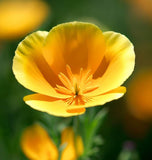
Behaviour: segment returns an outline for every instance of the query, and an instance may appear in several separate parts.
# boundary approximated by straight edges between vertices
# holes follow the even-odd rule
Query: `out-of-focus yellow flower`
[[[13,71],[18,81],[25,87],[37,93],[24,97],[24,101],[33,108],[57,116],[70,116],[82,114],[85,112],[85,108],[104,104],[112,100],[120,98],[126,91],[125,87],[120,86],[130,75],[134,69],[135,57],[133,46],[129,40],[123,35],[111,31],[102,33],[102,31],[96,26],[90,23],[76,22],[72,22],[59,25],[53,28],[50,32],[40,31],[34,33],[26,37],[18,46],[13,63]]]
[[[80,156],[82,155],[84,150],[83,145],[82,138],[80,136],[76,136],[75,137],[74,132],[72,128],[65,128],[67,129],[63,130],[61,137],[61,145],[64,145],[65,143],[66,146],[64,150],[62,151],[61,160],[75,160]]]
[[[28,127],[23,133],[21,140],[21,146],[23,151],[28,158],[34,160],[58,160],[59,156],[59,153],[56,147],[52,141],[49,137],[47,133],[40,125],[36,124],[35,125]],[[83,144],[82,140],[80,136],[75,137],[73,129],[69,127],[69,128],[64,129],[61,136],[61,145],[64,145],[65,147],[62,152],[61,155],[61,160],[75,160],[80,156],[83,154]]]
[[[10,39],[19,38],[26,35],[26,34],[30,32],[40,25],[44,20],[48,14],[49,9],[46,3],[45,3],[41,0],[4,0],[0,2],[0,39]]]
[[[144,15],[145,18],[147,18],[152,21],[152,1],[150,0],[125,0],[129,2],[135,11],[143,15]]]
[[[133,78],[135,79],[133,79],[128,87],[129,88],[128,91],[127,97],[128,107],[131,113],[137,118],[143,120],[152,120],[152,70],[145,70],[145,71],[138,73],[138,75]]]
[[[57,160],[58,158],[58,151],[56,147],[50,138],[48,134],[40,125],[36,124],[34,125],[29,127],[25,129],[21,138],[21,145],[22,149],[27,157],[30,159],[35,160]]]

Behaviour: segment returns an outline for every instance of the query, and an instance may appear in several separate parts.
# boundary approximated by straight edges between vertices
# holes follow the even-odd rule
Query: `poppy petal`
[[[55,73],[59,73],[60,72],[64,73],[67,64],[71,67],[73,73],[75,74],[80,72],[80,68],[87,69],[91,70],[92,73],[96,70],[102,60],[103,57],[105,52],[105,45],[104,38],[102,32],[98,27],[94,25],[89,23],[77,22],[72,22],[68,23],[64,23],[59,25],[55,27],[51,30],[50,31],[47,37],[46,42],[44,56],[46,60]]]
[[[78,115],[82,114],[86,111],[84,110],[86,109],[80,109],[83,108],[83,106],[77,106],[77,108],[81,108],[79,109],[74,109],[73,113],[70,109],[70,111],[67,111],[71,108],[72,110],[71,106],[70,106],[63,100],[47,96],[39,94],[33,94],[31,95],[25,96],[24,99],[25,103],[32,107],[33,108],[40,111],[49,113],[49,114],[57,116],[61,116],[66,117]]]
[[[132,44],[124,35],[110,31],[111,32],[106,32],[104,33],[104,37],[106,42],[107,48],[103,64],[99,66],[99,67],[94,75],[94,78],[96,78],[96,83],[99,84],[100,84],[98,89],[95,90],[92,94],[96,95],[104,93],[109,91],[120,86],[131,74],[133,72],[135,63],[135,57],[134,48]],[[103,74],[101,66],[106,67],[105,71]],[[101,73],[100,71],[101,69]]]
[[[90,102],[89,100],[85,105],[67,105],[63,100],[39,94],[35,94],[29,95],[24,97],[24,101],[30,106],[35,109],[40,111],[49,113],[49,114],[57,116],[61,116],[66,117],[79,115],[84,113],[85,112],[85,108],[91,107],[99,105],[102,105],[112,100],[117,99],[123,96],[126,91],[126,88],[124,87],[119,87],[115,89],[104,94],[93,97],[90,98]]]
[[[56,92],[53,87],[55,87],[56,83],[60,80],[58,78],[53,72],[43,57],[42,53],[43,51],[43,46],[45,39],[48,34],[48,32],[42,31],[38,31],[26,37],[18,46],[15,56],[13,60],[13,71],[17,80],[25,87],[35,92],[36,92],[47,95],[51,95],[55,97],[61,97],[65,96]]]
[[[120,87],[119,87],[108,92],[100,95],[98,96],[93,97],[91,101],[87,104],[85,105],[89,105],[84,107],[88,107],[100,105],[104,105],[104,104],[113,100],[119,99],[121,97],[125,94],[126,90],[126,88],[122,86]]]
[[[86,105],[81,105],[81,107],[82,107],[86,108],[100,105],[104,105],[104,104],[113,100],[119,99],[121,97],[125,94],[126,90],[126,88],[122,86],[120,87],[119,87],[103,94],[101,94],[97,96],[91,97],[87,97],[88,101],[88,102],[84,104]],[[69,108],[74,109],[79,107],[80,109],[80,106],[72,105],[72,106]]]

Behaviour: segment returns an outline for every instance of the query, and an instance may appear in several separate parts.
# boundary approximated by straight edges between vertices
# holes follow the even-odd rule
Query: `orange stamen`
[[[79,75],[75,74],[73,74],[71,69],[69,65],[66,65],[67,77],[65,74],[61,73],[58,74],[58,76],[63,85],[64,86],[58,85],[57,84],[55,89],[58,93],[63,94],[71,96],[70,97],[63,100],[69,105],[85,105],[90,99],[84,94],[86,94],[93,91],[97,89],[99,87],[96,85],[94,85],[92,77],[93,77],[90,70],[88,70],[84,71],[82,67],[80,70],[80,74]]]
[[[85,108],[76,108],[74,109],[68,109],[67,112],[70,113],[80,113],[85,112]]]

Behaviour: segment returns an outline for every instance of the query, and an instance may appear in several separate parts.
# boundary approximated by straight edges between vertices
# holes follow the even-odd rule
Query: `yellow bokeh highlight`
[[[0,1],[0,40],[8,40],[13,39],[20,38],[26,35],[32,31],[39,27],[46,18],[47,17],[49,12],[49,8],[47,4],[44,1],[40,0],[2,0],[4,1]]]
[[[150,21],[152,21],[152,1],[150,0],[125,0],[128,1],[134,11],[138,13],[139,15],[143,15],[142,16]]]
[[[148,69],[146,70],[140,71],[133,79],[130,83],[128,87],[128,91],[127,96],[128,107],[131,113],[137,118],[143,120],[152,120],[152,69]]]

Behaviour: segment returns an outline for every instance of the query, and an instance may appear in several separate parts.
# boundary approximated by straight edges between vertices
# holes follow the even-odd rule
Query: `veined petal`
[[[58,81],[58,85],[60,83],[57,77],[53,72],[43,57],[42,53],[43,51],[43,46],[45,39],[48,34],[48,32],[42,31],[38,31],[28,36],[18,45],[15,56],[13,60],[13,71],[17,80],[25,87],[35,92],[42,93],[40,94],[50,95],[56,97],[66,97],[63,95],[59,94],[54,90],[53,85],[54,87]]]
[[[85,108],[91,107],[99,105],[102,105],[112,100],[118,99],[119,98],[123,96],[126,91],[126,88],[124,87],[119,87],[115,89],[103,94],[96,96],[88,98],[88,102],[83,105],[69,105],[62,99],[58,99],[51,97],[39,94],[34,94],[26,96],[24,98],[25,103],[32,107],[33,108],[40,111],[49,113],[49,114],[57,116],[61,116],[66,117],[79,115],[84,113],[85,112]]]
[[[101,105],[105,105],[104,104],[113,100],[119,99],[121,97],[125,94],[126,90],[126,88],[122,86],[120,87],[119,87],[103,94],[98,95],[93,97],[88,97],[88,102],[83,105],[84,109],[85,108]],[[74,109],[79,107],[80,109],[80,106],[73,105],[72,104],[71,109],[73,108]]]
[[[106,42],[107,48],[106,53],[104,59],[103,65],[99,66],[99,67],[93,77],[97,79],[96,82],[96,83],[101,85],[100,86],[94,93],[90,93],[95,95],[104,93],[109,91],[120,86],[131,74],[133,72],[135,63],[135,57],[134,48],[131,42],[123,35],[110,31],[111,32],[106,32],[104,33],[104,37]],[[104,73],[101,71],[100,73],[101,66],[107,67]]]
[[[87,103],[85,107],[87,108],[88,107],[100,105],[104,105],[104,104],[113,100],[119,99],[121,97],[125,94],[126,90],[126,88],[122,86],[120,87],[119,87],[108,92],[94,97],[93,96],[92,100],[91,100]]]
[[[72,112],[67,112],[68,109],[72,107],[68,105],[63,99],[59,99],[43,95],[39,94],[33,94],[31,95],[25,96],[24,99],[25,103],[32,107],[33,108],[40,111],[49,113],[49,114],[57,116],[61,116],[66,117],[78,115],[82,114],[86,111],[84,110],[78,109],[73,112],[71,111]],[[82,106],[78,107],[77,105],[77,108],[85,108]]]
[[[25,129],[21,138],[21,145],[22,149],[25,154],[29,159],[38,160],[46,160],[50,159],[53,160],[57,160],[58,158],[58,151],[56,147],[50,138],[48,134],[40,125],[36,124],[34,125],[29,127]]]
[[[16,51],[16,54],[14,59],[13,70],[17,79],[22,85],[31,90],[38,93],[33,95],[26,96],[24,99],[27,104],[36,109],[54,115],[67,117],[82,114],[85,112],[85,108],[104,104],[112,100],[120,98],[126,91],[125,87],[120,87],[121,84],[127,79],[134,69],[135,57],[133,46],[129,40],[123,35],[113,32],[105,32],[103,35],[101,30],[93,24],[78,22],[71,22],[59,25],[55,27],[49,32],[37,32],[32,34],[20,43]]]
[[[94,25],[89,23],[77,22],[72,22],[68,23],[64,23],[57,26],[52,29],[49,33],[46,40],[44,56],[46,60],[55,73],[59,73],[60,72],[64,73],[67,64],[71,67],[73,73],[75,74],[80,72],[80,68],[87,69],[91,70],[92,74],[95,71],[101,62],[105,52],[105,45],[104,38],[102,32],[98,27]]]

